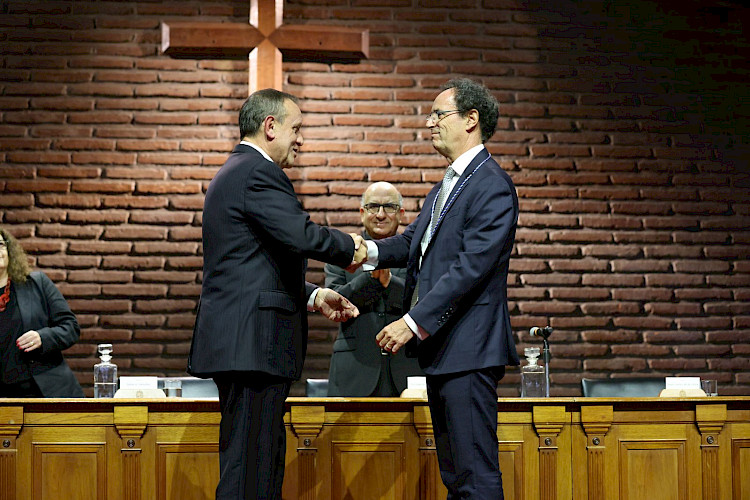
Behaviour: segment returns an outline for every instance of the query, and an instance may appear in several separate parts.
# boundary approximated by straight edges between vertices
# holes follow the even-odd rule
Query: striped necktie
[[[425,231],[425,235],[423,237],[423,241],[428,244],[431,239],[441,213],[451,189],[451,183],[456,174],[455,170],[449,166],[445,173],[441,187],[436,200],[434,209],[431,217],[429,229]],[[418,300],[419,286],[419,279],[418,277],[411,300],[411,309],[415,306]]]

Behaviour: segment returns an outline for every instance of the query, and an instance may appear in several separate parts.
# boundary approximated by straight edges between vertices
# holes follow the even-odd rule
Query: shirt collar
[[[484,144],[480,144],[474,147],[473,147],[462,154],[450,165],[453,169],[456,172],[457,176],[461,176],[471,162],[480,151],[484,149]]]
[[[245,145],[251,147],[256,150],[261,154],[269,161],[273,162],[273,161],[267,153],[262,149],[258,146],[248,141],[242,140],[239,144]]]

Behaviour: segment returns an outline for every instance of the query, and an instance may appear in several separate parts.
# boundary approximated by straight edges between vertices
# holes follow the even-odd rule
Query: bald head
[[[387,182],[377,182],[369,185],[362,196],[360,212],[364,228],[373,239],[379,239],[395,235],[404,213],[402,196],[394,186]]]

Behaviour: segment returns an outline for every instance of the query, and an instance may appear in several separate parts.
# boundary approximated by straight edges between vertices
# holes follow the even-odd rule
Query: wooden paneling
[[[732,441],[732,476],[734,487],[734,494],[731,500],[750,500],[750,439],[737,439]]]
[[[687,475],[685,451],[685,443],[681,441],[648,442],[640,441],[620,441],[620,475],[619,480],[621,495],[621,500],[644,500],[650,498],[657,498],[661,500],[687,500],[686,481]]]
[[[498,402],[498,453],[506,500],[750,500],[750,398],[719,397],[707,399],[646,399],[552,398],[540,400],[504,399]],[[213,500],[219,475],[218,448],[218,403],[205,401],[99,400],[4,400],[0,406],[0,500],[63,499],[152,500]],[[440,479],[428,407],[422,400],[289,398],[285,421],[287,429],[286,471],[283,492],[284,500],[443,500],[447,493]]]
[[[333,458],[332,476],[333,492],[332,499],[337,500],[376,498],[386,500],[404,500],[406,493],[404,489],[405,481],[404,475],[406,471],[404,461],[405,455],[402,443],[354,443],[332,442]]]
[[[209,500],[215,498],[215,489],[219,478],[218,445],[210,444],[171,444],[167,445],[157,445],[157,500]]]
[[[33,465],[32,492],[31,498],[35,500],[42,500],[54,498],[65,498],[69,500],[95,500],[107,497],[107,480],[105,450],[104,444],[64,443],[66,444],[32,444]]]

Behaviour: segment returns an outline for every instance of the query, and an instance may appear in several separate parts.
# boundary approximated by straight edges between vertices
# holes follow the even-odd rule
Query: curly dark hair
[[[496,99],[484,85],[467,78],[457,78],[447,82],[440,88],[441,92],[450,89],[454,89],[454,96],[457,109],[460,111],[462,116],[474,108],[478,111],[482,142],[485,143],[494,133],[498,122],[499,114],[499,106]]]
[[[27,279],[30,273],[30,268],[28,262],[28,257],[20,244],[9,232],[0,227],[0,235],[5,243],[7,249],[9,262],[7,270],[8,276],[12,282],[20,283],[24,283]]]

